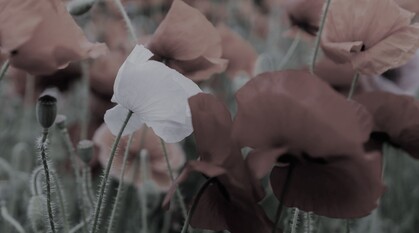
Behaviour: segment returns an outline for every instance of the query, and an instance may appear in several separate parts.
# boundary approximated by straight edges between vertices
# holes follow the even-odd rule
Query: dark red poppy
[[[402,148],[414,158],[419,159],[419,102],[410,96],[391,94],[393,93],[380,92],[376,91],[362,94],[355,97],[355,100],[365,106],[374,118],[374,128],[372,138],[376,140],[389,142],[398,147]]]
[[[247,159],[248,164],[255,175],[260,178],[267,174],[276,163],[282,164],[271,175],[271,184],[277,197],[280,198],[285,183],[277,181],[285,178],[287,165],[293,167],[291,178],[285,195],[284,204],[290,207],[297,207],[306,211],[311,211],[328,217],[345,218],[365,216],[377,206],[377,201],[383,190],[381,182],[381,155],[377,153],[365,154],[363,146],[368,141],[372,126],[372,118],[365,108],[354,102],[348,101],[316,76],[304,71],[282,71],[262,74],[253,79],[237,92],[238,111],[233,126],[233,137],[243,146],[247,146],[254,149]],[[315,183],[323,183],[318,189],[313,189]],[[351,197],[346,193],[350,190]]]
[[[199,94],[190,98],[189,102],[192,114],[192,119],[199,158],[199,160],[189,162],[166,197],[165,204],[169,201],[177,184],[185,180],[191,171],[198,171],[206,177],[212,177],[213,181],[197,201],[197,206],[192,216],[190,224],[196,228],[216,230],[228,230],[233,233],[252,233],[256,232],[267,233],[272,232],[272,225],[262,209],[257,203],[263,196],[263,190],[254,176],[253,178],[241,154],[240,149],[236,144],[232,142],[230,135],[232,124],[230,113],[225,105],[214,97],[208,94]]]

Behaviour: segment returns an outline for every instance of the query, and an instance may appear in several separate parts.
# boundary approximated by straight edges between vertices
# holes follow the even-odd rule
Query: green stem
[[[281,218],[283,207],[284,199],[290,184],[292,173],[294,166],[292,163],[289,166],[285,182],[282,192],[280,196],[279,203],[276,214],[275,221],[272,231],[272,233],[276,233]]]
[[[65,198],[61,188],[61,185],[57,176],[52,170],[51,173],[51,174],[54,179],[57,192],[58,201],[62,212],[64,227],[64,232],[69,232],[70,229],[67,217],[68,217],[67,212],[65,205]]]
[[[348,100],[351,100],[355,92],[356,88],[360,75],[358,72],[357,72],[354,77],[352,81],[351,86],[349,93],[347,97]]]
[[[198,203],[201,197],[204,192],[209,186],[214,181],[215,177],[211,177],[213,178],[208,179],[200,188],[193,202],[187,217],[182,229],[181,233],[187,233],[190,223],[190,221],[192,217]]]
[[[132,23],[125,10],[123,5],[120,0],[114,0],[114,1],[118,8],[127,26],[129,34],[130,34],[132,40],[136,45],[137,43],[137,37],[135,31],[135,30]]]
[[[346,222],[346,233],[350,233],[351,231],[350,224],[350,220],[345,220]]]
[[[1,206],[1,214],[5,221],[9,223],[10,225],[14,227],[17,232],[21,233],[25,233],[25,231],[21,224],[9,214],[5,206],[4,207],[4,203],[2,203]]]
[[[281,70],[282,70],[292,57],[293,54],[295,53],[296,49],[297,48],[300,41],[300,33],[298,33],[296,37],[294,39],[292,43],[287,51],[285,55],[281,60],[281,62],[278,69]]]
[[[147,209],[147,198],[146,185],[148,181],[148,155],[146,150],[141,150],[140,153],[141,174],[142,180],[142,187],[140,190],[141,215],[142,221],[142,233],[148,233]]]
[[[164,139],[160,139],[163,150],[166,163],[169,172],[170,178],[172,183],[174,183],[175,179],[173,171],[169,160],[166,146],[164,141],[162,140]],[[187,210],[182,193],[180,192],[178,188],[176,190],[176,195],[184,217],[186,220],[188,213],[187,215]]]
[[[123,132],[128,123],[128,122],[131,117],[133,113],[132,111],[129,111],[125,120],[116,138],[112,147],[111,154],[104,172],[103,178],[101,181],[99,193],[95,209],[92,227],[91,233],[95,233],[97,229],[99,220],[100,215],[101,217],[102,210],[101,206],[102,206],[105,189],[107,186],[110,171],[117,148]]]
[[[299,210],[298,208],[294,208],[294,210],[291,226],[291,233],[296,233],[297,231],[297,227],[299,214]]]
[[[331,3],[331,0],[326,0],[325,7],[323,11],[323,12],[319,27],[319,30],[317,34],[315,42],[315,46],[313,56],[311,61],[310,70],[311,73],[314,74],[315,65],[320,46],[321,38],[323,31],[329,8]]]
[[[131,146],[134,137],[134,133],[130,135],[127,144],[125,148],[123,160],[122,169],[120,173],[119,180],[119,182],[117,192],[112,210],[111,216],[109,222],[108,233],[112,233],[112,231],[114,227],[113,225],[118,207],[123,188],[124,188],[124,180],[125,170],[127,165],[127,161],[129,154],[129,150]]]
[[[89,108],[89,101],[83,101],[82,112],[81,126],[80,139],[81,140],[87,139],[88,130],[90,115],[88,110]],[[89,70],[88,63],[85,61],[81,63],[82,71],[83,96],[85,100],[88,100],[89,98],[90,85],[89,78]]]
[[[6,60],[2,66],[0,72],[0,82],[2,81],[5,76],[6,73],[10,65],[10,61],[8,60]]]
[[[45,128],[43,131],[43,137],[42,135],[40,150],[41,148],[41,158],[45,175],[46,184],[47,200],[47,206],[49,221],[50,227],[52,232],[54,233],[56,232],[55,227],[53,214],[51,200],[51,187],[50,174],[48,166],[48,162],[46,152],[46,143],[48,135],[48,129]]]

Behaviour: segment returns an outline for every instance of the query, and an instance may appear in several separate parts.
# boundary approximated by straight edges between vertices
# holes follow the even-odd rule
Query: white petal
[[[104,120],[108,128],[109,128],[113,135],[117,136],[117,135],[121,129],[123,124],[127,117],[129,110],[120,105],[117,105],[111,109],[107,110],[104,116]],[[138,115],[134,113],[129,120],[126,127],[123,132],[122,135],[123,136],[130,134],[141,128],[144,122],[142,120]]]
[[[119,70],[116,78],[114,84],[114,93],[117,93],[119,86],[120,80],[122,76],[122,75],[119,74],[124,71],[124,67],[126,63],[135,65],[136,64],[141,64],[147,62],[153,55],[153,53],[142,45],[136,45],[130,54],[125,61],[121,66]],[[115,94],[110,101],[117,103],[117,100]]]
[[[170,143],[174,143],[178,142],[182,140],[193,132],[192,122],[190,117],[187,117],[185,123],[180,123],[172,121],[156,121],[146,122],[147,126],[151,127],[156,134],[157,135],[161,137],[165,142]]]

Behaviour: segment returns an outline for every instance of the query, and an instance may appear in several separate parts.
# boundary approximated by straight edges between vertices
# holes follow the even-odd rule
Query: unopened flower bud
[[[46,94],[41,94],[41,95],[38,99],[37,105],[36,106],[37,118],[40,125],[44,128],[49,128],[54,124],[57,113],[57,105],[56,107],[57,100],[54,96],[48,93],[44,93]]]
[[[77,147],[77,151],[80,158],[83,162],[88,163],[90,162],[93,156],[94,150],[94,143],[90,140],[83,140],[79,142]]]
[[[57,128],[61,130],[65,129],[66,128],[66,124],[67,118],[65,115],[58,114],[60,115],[57,115],[55,122]]]

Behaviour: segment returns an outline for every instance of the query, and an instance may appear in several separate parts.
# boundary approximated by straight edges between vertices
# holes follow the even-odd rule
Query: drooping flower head
[[[169,193],[164,200],[166,205],[173,194],[177,184],[185,180],[192,171],[199,172],[212,181],[197,201],[196,209],[193,213],[190,224],[196,228],[216,230],[228,230],[233,233],[251,233],[258,232],[265,233],[272,232],[272,224],[261,208],[257,203],[263,196],[263,191],[260,186],[250,172],[244,161],[239,148],[232,140],[231,135],[232,119],[226,106],[214,97],[208,94],[201,93],[190,98],[189,102],[191,110],[199,160],[189,162],[177,180]]]
[[[326,55],[336,62],[342,63],[350,62],[355,70],[367,75],[379,75],[390,69],[403,65],[414,55],[419,46],[419,24],[410,24],[414,14],[401,8],[392,0],[358,0],[352,1],[340,0],[336,0],[331,2],[324,29],[322,36],[322,47]]]
[[[65,68],[70,62],[90,57],[95,58],[102,54],[106,51],[106,47],[102,44],[91,44],[84,36],[82,30],[78,27],[65,8],[60,0],[54,0],[38,1],[34,0],[22,1],[13,1],[1,0],[0,5],[0,49],[10,55],[10,59],[11,65],[35,75],[43,75],[50,74],[59,69]]]
[[[167,169],[163,152],[159,138],[151,129],[147,129],[145,135],[142,134],[145,126],[142,126],[135,134],[129,150],[129,156],[127,161],[127,165],[124,177],[124,181],[128,183],[133,183],[140,190],[145,180],[140,176],[141,170],[140,163],[135,163],[134,160],[139,158],[140,150],[145,149],[148,153],[148,164],[150,179],[158,191],[167,191],[172,183]],[[93,140],[98,149],[97,153],[99,161],[104,167],[109,158],[111,148],[114,141],[115,137],[105,125],[102,126],[96,130]],[[185,161],[185,156],[180,145],[178,144],[166,144],[169,156],[169,160],[173,170],[176,171],[184,165]],[[118,152],[119,156],[116,156],[111,169],[110,174],[115,178],[119,178],[122,169],[125,150],[128,140],[128,136],[126,136],[121,138]],[[143,147],[141,148],[141,143],[143,143]]]
[[[143,123],[152,128],[155,133],[164,140],[169,143],[173,143],[182,140],[193,132],[190,113],[187,101],[189,97],[201,92],[198,86],[175,70],[171,69],[159,62],[148,60],[154,55],[142,45],[137,45],[120,68],[117,75],[114,86],[114,94],[111,101],[118,104],[115,107],[107,111],[104,118],[107,125],[111,132],[116,135],[120,129],[125,119],[128,112],[132,110],[133,114],[123,134],[124,135],[130,134],[140,128]]]
[[[284,205],[291,207],[295,207],[329,217],[348,218],[364,216],[377,206],[377,200],[382,193],[381,174],[381,155],[377,153],[365,154],[363,144],[368,141],[372,126],[372,118],[361,105],[346,100],[318,78],[305,71],[283,71],[262,74],[250,81],[237,92],[238,111],[233,126],[233,136],[243,147],[247,146],[254,149],[247,159],[249,165],[256,176],[260,178],[268,174],[275,162],[281,164],[271,172],[271,185],[277,197],[281,198],[283,189],[287,190],[284,197]],[[288,187],[284,187],[288,169],[292,169]]]
[[[280,6],[284,9],[287,14],[288,20],[291,27],[287,33],[290,36],[295,36],[299,33],[303,33],[305,38],[314,38],[316,35],[319,28],[320,21],[324,0],[281,0]]]
[[[388,142],[396,146],[401,148],[410,154],[414,158],[419,159],[419,102],[410,96],[402,95],[398,95],[390,93],[376,91],[374,92],[364,93],[355,97],[354,99],[361,104],[365,106],[374,118],[374,128],[372,136],[373,139],[383,142]]]
[[[221,38],[214,26],[197,10],[180,0],[174,0],[170,9],[166,16],[159,26],[146,46],[154,53],[156,60],[164,61],[171,68],[175,69],[187,77],[195,81],[199,81],[207,79],[214,73],[219,73],[225,70],[228,61],[221,58],[222,54]]]

